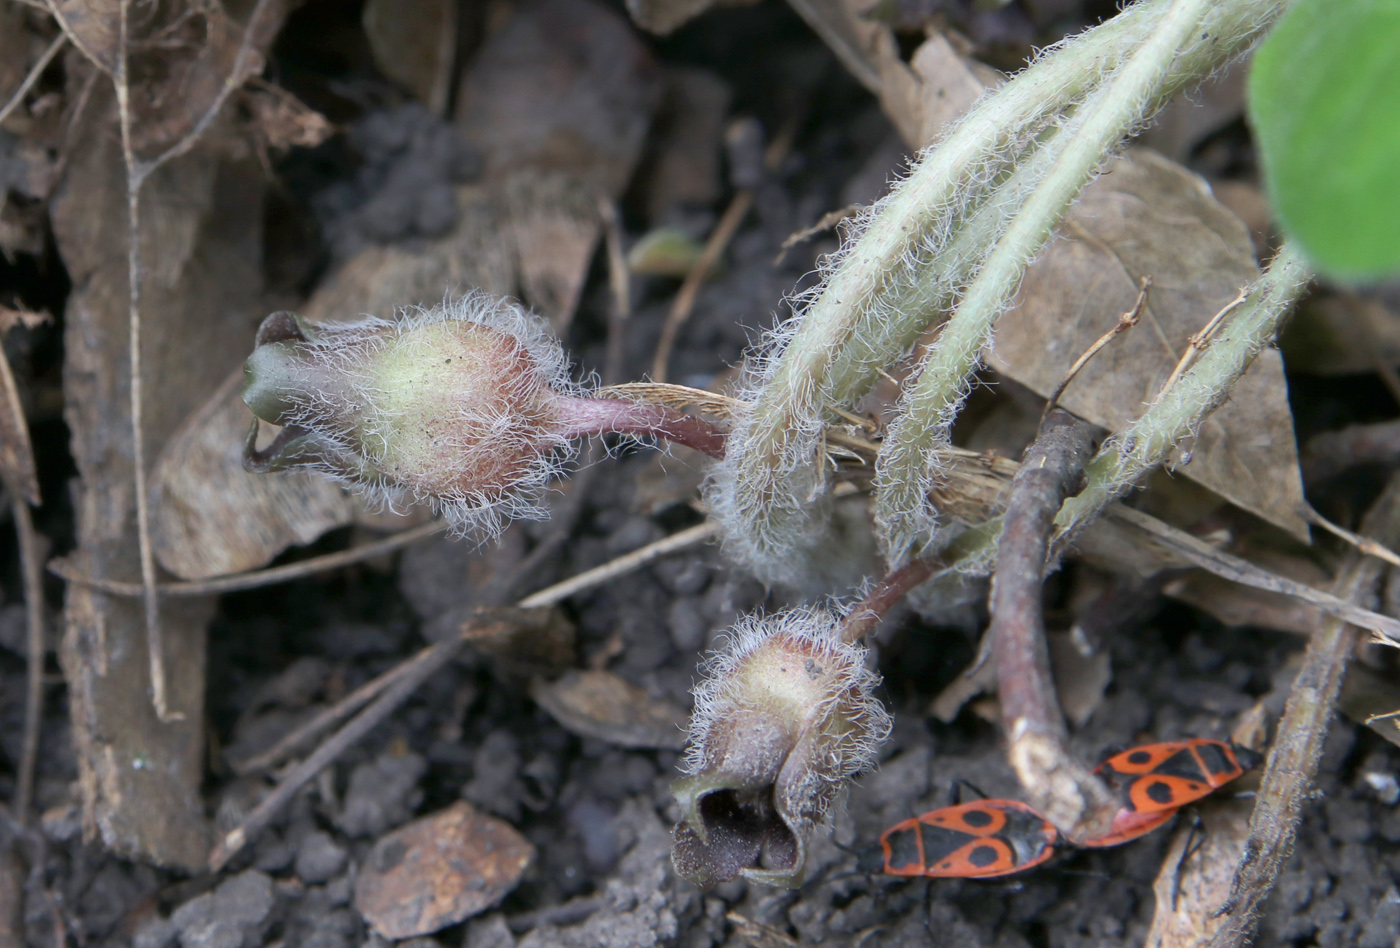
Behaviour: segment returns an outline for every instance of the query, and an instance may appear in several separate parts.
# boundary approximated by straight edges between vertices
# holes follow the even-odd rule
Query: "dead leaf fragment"
[[[504,199],[525,297],[562,330],[572,317],[600,231],[596,208],[599,197],[617,198],[630,179],[663,89],[655,62],[624,20],[591,0],[547,0],[518,8],[508,22],[488,40],[459,89],[456,123],[482,157],[485,181]]]
[[[51,322],[53,317],[46,313],[13,309],[0,304],[0,336],[17,327],[23,327],[27,329],[33,329]]]
[[[572,671],[553,683],[537,679],[531,683],[530,695],[565,728],[581,736],[598,739],[621,747],[677,749],[684,748],[686,715],[682,710],[668,703],[654,699],[647,692],[604,670]]]
[[[361,869],[355,888],[355,906],[378,933],[389,939],[405,939],[432,933],[494,907],[515,887],[534,855],[534,847],[509,824],[480,812],[463,800],[435,814],[414,821],[378,840]]]
[[[1153,887],[1156,903],[1152,927],[1144,944],[1149,948],[1189,948],[1209,944],[1217,932],[1230,921],[1228,916],[1219,916],[1218,910],[1230,895],[1235,873],[1249,834],[1249,820],[1253,807],[1253,799],[1239,799],[1219,793],[1199,809],[1202,825],[1194,830],[1190,819],[1181,820]]]
[[[49,0],[48,7],[74,45],[89,59],[110,75],[116,68],[118,51],[120,0]]]
[[[910,61],[920,81],[920,100],[922,128],[921,143],[929,142],[938,136],[947,124],[962,116],[975,102],[986,89],[999,83],[1001,77],[995,70],[960,53],[943,34],[933,34],[919,47]]]
[[[479,608],[461,630],[465,640],[497,661],[507,673],[523,675],[554,673],[571,664],[575,658],[576,644],[575,627],[557,607],[522,608],[516,607]]]
[[[1047,397],[1073,362],[1134,303],[1141,277],[1150,277],[1153,283],[1141,323],[1103,349],[1081,372],[1060,400],[1071,412],[1112,431],[1122,431],[1159,392],[1187,348],[1187,341],[1258,275],[1249,234],[1240,221],[1213,200],[1205,183],[1178,165],[1142,149],[1112,163],[1108,172],[1091,185],[1061,225],[1061,235],[1028,270],[1016,306],[1001,317],[987,361],[995,368]],[[1308,543],[1308,527],[1296,512],[1302,500],[1302,485],[1282,360],[1276,350],[1266,348],[1236,386],[1230,400],[1202,424],[1187,463],[1176,471]]]
[[[365,4],[362,21],[376,64],[386,75],[409,90],[436,115],[442,116],[447,105],[458,32],[457,0],[370,0]]]
[[[716,0],[626,0],[626,8],[636,24],[649,32],[660,35],[666,35],[703,13],[715,5]]]
[[[174,434],[155,463],[151,486],[152,538],[157,559],[165,569],[185,580],[197,580],[261,567],[290,546],[309,543],[327,531],[352,522],[356,506],[342,489],[325,478],[290,471],[258,476],[242,470],[242,447],[251,415],[239,396],[243,374],[239,369]]]
[[[61,656],[68,692],[86,836],[120,855],[193,871],[206,865],[209,829],[200,792],[206,761],[203,739],[205,628],[214,603],[206,599],[162,602],[161,613],[169,707],[185,719],[162,723],[152,705],[144,619],[141,602],[97,594],[75,584],[67,588]],[[139,576],[134,504],[128,366],[128,278],[124,228],[112,224],[126,219],[126,182],[119,139],[107,124],[94,121],[78,126],[65,181],[50,204],[55,241],[75,287],[66,304],[63,388],[72,449],[80,480],[74,496],[78,548],[71,560],[87,575],[131,582]],[[207,155],[192,153],[171,160],[147,181],[143,193],[142,257],[150,273],[142,298],[145,447],[153,460],[188,413],[232,370],[259,309],[262,289],[260,239],[265,178],[254,161],[224,162],[209,174]],[[92,106],[96,115],[111,107],[109,98]]]
[[[1400,714],[1393,714],[1400,710],[1400,685],[1391,678],[1360,662],[1353,662],[1349,668],[1338,703],[1343,713],[1354,722],[1365,725],[1393,744],[1400,745]]]
[[[646,195],[648,220],[656,223],[667,210],[678,206],[712,206],[722,195],[721,155],[725,121],[729,113],[732,92],[728,84],[710,70],[674,67],[665,70],[665,91],[650,140],[651,152],[639,177],[639,191]]]

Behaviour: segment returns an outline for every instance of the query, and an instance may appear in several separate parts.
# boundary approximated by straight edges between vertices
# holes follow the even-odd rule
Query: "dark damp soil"
[[[974,658],[985,609],[974,596],[971,606],[899,613],[879,632],[875,652],[896,726],[878,771],[861,778],[815,848],[809,884],[792,892],[733,881],[704,892],[675,876],[668,863],[678,751],[627,749],[572,734],[528,698],[526,680],[473,652],[429,680],[406,705],[311,784],[224,874],[190,878],[113,858],[82,840],[62,688],[49,689],[40,766],[41,864],[26,882],[28,944],[53,947],[60,915],[72,944],[105,948],[381,945],[352,907],[353,880],[376,837],[461,797],[516,826],[536,847],[536,861],[498,910],[411,945],[528,946],[773,945],[994,946],[998,948],[1142,945],[1155,908],[1152,887],[1172,835],[1165,830],[1120,848],[1069,854],[1030,874],[1002,881],[901,881],[864,871],[883,828],[948,801],[964,781],[990,796],[1017,795],[995,728],[969,706],[949,725],[928,715],[929,702]],[[771,131],[801,102],[810,112],[789,160],[760,186],[756,212],[738,234],[724,274],[706,286],[676,349],[673,380],[704,385],[737,361],[747,341],[786,312],[785,296],[807,284],[817,256],[836,247],[827,233],[772,263],[784,238],[830,209],[873,199],[900,163],[897,138],[877,107],[788,9],[772,3],[714,13],[669,39],[649,41],[662,63],[711,69],[732,87],[732,115],[754,115]],[[517,525],[504,542],[481,549],[439,538],[382,561],[270,590],[225,597],[210,630],[208,809],[220,830],[233,826],[265,786],[233,775],[226,763],[268,746],[291,727],[448,631],[485,593],[461,578],[515,559],[554,529],[544,523]],[[379,103],[357,109],[326,91],[369,68],[342,42],[339,58],[312,55],[318,30],[352,30],[358,18],[318,2],[302,8],[280,40],[278,68],[291,87],[355,132],[278,166],[291,197],[270,216],[268,273],[287,290],[307,291],[327,265],[365,240],[406,240],[440,226],[393,209],[472,170],[425,111]],[[1332,725],[1316,796],[1305,812],[1295,853],[1266,909],[1258,944],[1386,948],[1400,941],[1400,749],[1342,719]],[[1145,592],[1133,618],[1102,627],[1097,645],[1111,657],[1111,679],[1073,740],[1086,760],[1113,746],[1188,736],[1225,737],[1241,714],[1262,701],[1272,721],[1281,711],[1302,643],[1283,633],[1229,627]],[[583,664],[607,668],[657,698],[688,707],[697,665],[724,629],[746,611],[785,605],[710,549],[680,553],[566,601]],[[682,488],[695,470],[683,459],[620,447],[591,481],[567,543],[529,581],[537,589],[699,521]],[[12,540],[5,531],[4,601],[0,608],[0,795],[9,795],[22,732],[23,614]],[[949,3],[950,14],[1002,66],[1107,5],[1059,3],[1057,16],[988,18]],[[646,281],[625,339],[627,379],[645,374],[676,283]],[[601,264],[590,279],[570,343],[584,370],[601,366],[608,299]],[[1302,378],[1311,417],[1332,425],[1370,413],[1364,392]],[[1072,565],[1050,585],[1052,627],[1062,632],[1084,617],[1069,605],[1104,578]],[[64,428],[55,422],[35,431],[42,472],[57,485],[71,471]],[[71,517],[58,501],[39,524],[61,553],[71,543]],[[67,291],[53,268],[24,275],[32,299]],[[30,365],[55,370],[61,325],[35,343]],[[771,927],[771,941],[746,941],[727,914]],[[376,134],[404,137],[424,150],[408,157],[377,146]],[[344,530],[287,559],[342,548],[357,539]],[[633,237],[647,226],[635,193],[623,208]],[[702,232],[722,207],[694,209],[691,224]],[[395,173],[393,162],[415,161],[413,173]]]

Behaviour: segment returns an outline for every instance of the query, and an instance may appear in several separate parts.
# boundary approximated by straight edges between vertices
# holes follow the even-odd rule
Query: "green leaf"
[[[1263,159],[1265,182],[1281,225],[1325,274],[1344,279],[1373,279],[1400,272],[1400,0],[1298,0],[1255,54],[1249,85],[1249,112]]]

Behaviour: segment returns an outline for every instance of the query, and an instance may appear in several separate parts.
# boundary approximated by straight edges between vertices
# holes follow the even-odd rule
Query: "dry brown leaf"
[[[169,707],[184,720],[162,723],[152,707],[142,607],[138,601],[101,596],[73,584],[67,591],[61,658],[67,682],[86,832],[122,856],[189,869],[203,868],[208,842],[202,796],[205,626],[214,604],[210,600],[164,601],[161,611]],[[118,138],[106,123],[84,124],[73,144],[66,182],[51,204],[55,241],[75,287],[66,305],[64,395],[79,486],[74,493],[78,547],[72,561],[87,575],[129,581],[138,578],[128,377],[128,278],[124,229],[112,225],[126,220],[126,189]],[[227,163],[210,175],[206,157],[191,155],[173,160],[147,183],[143,198],[143,255],[149,267],[141,309],[144,333],[145,433],[148,457],[154,457],[187,414],[203,401],[239,360],[261,305],[260,242],[264,176],[254,162]],[[110,114],[111,96],[98,86],[92,114]],[[192,246],[170,246],[178,238]]]
[[[525,295],[561,331],[571,320],[600,231],[596,208],[599,197],[617,198],[630,179],[663,88],[655,62],[624,20],[590,0],[545,0],[539,4],[518,7],[509,21],[489,38],[459,89],[456,125],[482,156],[485,180],[494,193],[503,195]]]
[[[681,709],[652,698],[647,692],[604,670],[572,671],[554,682],[535,679],[530,688],[531,696],[565,728],[579,735],[630,748],[657,748],[678,750],[684,747],[686,738],[683,728],[687,716]]]
[[[260,147],[267,150],[282,151],[293,147],[312,148],[324,143],[336,130],[330,121],[285,90],[273,85],[256,82],[243,91],[241,101],[251,118],[251,132]]]
[[[917,144],[926,144],[938,136],[946,124],[958,118],[969,109],[985,89],[999,83],[1002,77],[996,70],[959,52],[945,35],[934,33],[920,46],[911,59],[911,64],[920,81],[920,116],[922,135]]]
[[[14,309],[0,305],[0,335],[7,333],[11,330],[21,326],[27,329],[33,329],[52,322],[52,317],[46,313]]]
[[[510,675],[519,676],[557,673],[573,664],[576,658],[576,631],[574,626],[557,607],[522,608],[518,607],[498,607],[477,610],[461,629],[462,638],[476,648],[493,658],[501,670]]]
[[[1225,794],[1218,794],[1199,808],[1202,825],[1193,831],[1192,819],[1181,820],[1153,887],[1156,903],[1152,927],[1145,941],[1146,948],[1196,948],[1210,943],[1215,934],[1230,921],[1228,916],[1217,916],[1217,911],[1230,895],[1236,869],[1249,834],[1249,820],[1254,800],[1232,798]]]
[[[74,44],[87,58],[109,74],[114,73],[117,64],[118,50],[120,0],[48,0],[49,9]]]
[[[1077,728],[1084,726],[1102,702],[1105,691],[1113,678],[1110,655],[1106,649],[1085,651],[1070,633],[1052,633],[1047,636],[1057,696],[1065,717]]]
[[[0,478],[8,489],[32,505],[38,505],[41,501],[30,436],[15,380],[7,359],[0,352]]]
[[[1150,277],[1153,283],[1141,323],[1106,346],[1082,371],[1060,400],[1067,409],[1096,424],[1118,432],[1140,414],[1173,372],[1190,339],[1258,273],[1249,236],[1241,222],[1214,201],[1203,181],[1166,159],[1141,149],[1112,163],[1108,172],[1089,187],[1061,225],[1061,233],[1028,271],[1015,307],[1002,316],[987,360],[996,369],[1047,397],[1077,357],[1134,305],[1140,278]],[[1268,348],[1235,387],[1231,400],[1204,422],[1190,450],[1192,461],[1176,471],[1306,542],[1309,530],[1297,512],[1302,500],[1301,478],[1281,356]]]
[[[1400,710],[1400,686],[1394,679],[1360,662],[1353,662],[1349,668],[1338,703],[1343,713],[1354,722],[1365,725],[1393,744],[1400,745],[1400,715],[1391,715]]]
[[[350,523],[357,508],[342,489],[324,478],[294,471],[259,476],[242,470],[242,450],[251,415],[239,396],[243,375],[239,369],[172,436],[154,465],[151,483],[151,523],[154,550],[162,567],[184,580],[197,580],[261,567],[291,545],[309,543],[328,530]]]
[[[508,177],[505,196],[518,261],[522,295],[548,317],[557,333],[565,331],[580,300],[589,265],[601,232],[596,199],[590,200],[587,184],[571,173],[545,172],[523,169]]]
[[[456,0],[367,0],[362,15],[362,23],[376,64],[384,74],[410,91],[436,115],[444,115],[447,106],[458,35],[458,6]]]
[[[355,885],[355,905],[373,929],[388,939],[405,939],[429,934],[480,913],[499,903],[514,888],[534,856],[534,847],[508,823],[480,813],[464,800],[434,814],[414,821],[378,840],[363,865]]]

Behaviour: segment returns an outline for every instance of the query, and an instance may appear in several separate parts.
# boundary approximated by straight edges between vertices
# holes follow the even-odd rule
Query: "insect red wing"
[[[1190,742],[1164,742],[1139,746],[1123,751],[1108,758],[1095,768],[1094,772],[1103,775],[1119,774],[1126,776],[1138,776],[1154,772],[1161,764],[1179,752],[1188,748]]]
[[[919,819],[923,827],[923,844],[928,877],[989,878],[1021,871],[1050,859],[1057,836],[1054,826],[1027,804],[1011,800],[985,800],[924,813]]]
[[[1133,748],[1111,757],[1095,769],[1119,796],[1121,805],[1127,810],[1144,814],[1170,811],[1208,795],[1220,785],[1213,770],[1223,777],[1230,769],[1228,759],[1221,759],[1219,749],[1229,747],[1217,741],[1195,739],[1188,741],[1166,742]]]
[[[980,800],[974,802],[932,810],[920,815],[917,820],[926,824],[976,837],[992,836],[1000,833],[1006,822],[1006,805],[1019,806],[1015,801],[991,800]]]
[[[954,850],[929,863],[925,874],[931,878],[987,878],[1014,873],[1024,867],[1017,865],[1014,851],[1006,841],[997,837],[976,837]]]
[[[1101,848],[1115,846],[1134,840],[1151,832],[1162,826],[1176,815],[1176,809],[1147,813],[1140,813],[1123,808],[1119,810],[1114,819],[1110,833],[1098,838],[1082,841],[1080,845],[1087,848]]]

